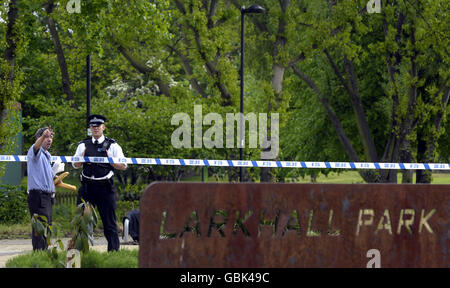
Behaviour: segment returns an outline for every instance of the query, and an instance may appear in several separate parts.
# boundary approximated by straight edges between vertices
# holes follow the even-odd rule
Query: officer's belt
[[[109,180],[112,176],[113,175],[109,175],[109,174],[103,177],[98,178],[85,176],[82,171],[81,173],[82,177],[86,179],[87,180],[96,181]]]

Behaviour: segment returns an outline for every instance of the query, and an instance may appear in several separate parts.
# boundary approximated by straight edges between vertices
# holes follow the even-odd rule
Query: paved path
[[[18,239],[14,240],[6,239],[4,240],[0,240],[0,268],[4,268],[6,263],[9,259],[17,256],[21,254],[31,252],[32,248],[31,239]],[[94,246],[90,248],[101,252],[107,252],[107,240],[103,237],[98,237],[94,239]],[[138,249],[139,245],[128,245],[125,243],[121,243],[121,249]],[[66,247],[69,240],[68,238],[61,239]]]

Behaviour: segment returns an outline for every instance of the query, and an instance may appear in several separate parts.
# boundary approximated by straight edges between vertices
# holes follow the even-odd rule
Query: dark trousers
[[[88,183],[82,183],[82,184],[78,192],[77,206],[81,202],[81,198],[97,207],[104,227],[104,235],[108,243],[107,251],[119,250],[120,245],[115,211],[116,209],[116,199],[112,188],[112,184],[106,181],[101,181],[103,182],[98,184],[91,181]]]
[[[35,214],[41,215],[46,217],[48,225],[52,225],[52,212],[53,198],[51,198],[51,194],[40,190],[30,190],[28,196],[28,205],[31,218]],[[33,250],[44,250],[48,248],[47,240],[44,236],[40,236],[36,234],[36,230],[32,229],[32,244]]]

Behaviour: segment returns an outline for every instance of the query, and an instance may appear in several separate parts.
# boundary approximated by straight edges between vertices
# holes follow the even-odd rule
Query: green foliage
[[[88,253],[81,253],[81,268],[138,268],[138,250],[136,249],[131,250],[123,249],[122,250],[111,252],[105,252],[91,251]],[[48,257],[48,253],[45,251],[33,251],[33,252],[21,255],[8,260],[5,266],[8,268],[61,268],[63,263],[65,262],[66,252],[64,251],[59,252],[52,258]]]
[[[302,49],[295,48],[298,54],[303,51],[305,60],[299,61],[296,67],[305,73],[316,85],[326,99],[337,116],[353,147],[362,161],[374,161],[379,160],[389,162],[417,161],[432,162],[437,160],[434,155],[419,155],[418,140],[427,142],[431,152],[436,139],[441,138],[442,129],[435,131],[435,121],[439,113],[448,114],[448,110],[441,100],[444,90],[448,85],[449,58],[448,47],[449,40],[441,37],[450,27],[444,17],[442,8],[448,6],[448,1],[425,1],[396,1],[388,5],[382,5],[382,14],[366,14],[363,9],[366,1],[341,1],[329,5],[329,1],[311,1],[300,4],[304,13],[296,14],[302,26],[297,26],[298,32],[303,38]],[[291,126],[286,128],[287,135],[282,136],[282,149],[287,159],[348,161],[348,151],[342,149],[335,130],[317,97],[317,91],[312,91],[303,79],[303,85],[290,81],[288,89],[295,89],[290,106],[291,111],[289,117]],[[351,91],[358,91],[378,157],[370,159],[367,152],[367,137],[362,135],[359,125],[357,126]],[[401,153],[392,153],[393,148],[388,146],[394,139],[400,139]],[[445,155],[447,149],[440,146],[437,151]],[[349,72],[350,63],[355,71],[353,75]],[[447,42],[447,47],[442,46],[438,41]],[[300,171],[299,173],[312,173],[312,171]],[[343,85],[349,85],[350,89],[344,89]],[[443,89],[439,95],[437,86]],[[296,174],[296,171],[282,173]],[[329,54],[325,57],[325,49]],[[311,96],[318,100],[310,100]]]
[[[24,55],[28,45],[28,41],[23,32],[25,25],[22,17],[18,14],[13,23],[9,23],[10,20],[6,13],[10,3],[3,3],[0,12],[1,21],[0,22],[0,51],[3,51],[0,61],[0,153],[9,153],[14,150],[14,146],[18,144],[14,142],[15,137],[20,130],[20,119],[18,116],[19,112],[16,103],[19,100],[24,88],[22,84],[24,80],[23,68],[16,64]],[[4,174],[4,163],[0,163],[0,175]],[[12,30],[8,32],[9,27],[12,27]]]
[[[44,237],[47,241],[48,245],[50,245],[50,233],[51,235],[50,228],[51,227],[48,223],[48,219],[47,217],[43,215],[39,215],[35,213],[34,213],[31,218],[31,225],[35,235],[33,236],[39,236]]]
[[[58,231],[62,234],[54,235],[57,237],[70,237],[72,230],[71,221],[75,218],[77,206],[70,204],[58,204],[53,206],[53,215],[52,213],[53,225],[54,227],[58,227]]]
[[[94,229],[98,222],[98,217],[96,212],[89,202],[85,202],[82,198],[82,203],[79,204],[75,212],[75,216],[71,222],[72,232],[72,237],[68,245],[68,249],[76,249],[80,251],[85,253],[89,251],[89,243],[93,244],[93,237]]]
[[[49,225],[47,217],[43,215],[39,215],[34,213],[31,218],[31,225],[33,230],[34,236],[41,236],[46,241],[49,248],[47,251],[50,258],[56,258],[57,249],[64,250],[64,245],[60,239],[56,239],[52,245],[52,237],[57,235],[58,231],[55,226]]]
[[[85,58],[89,53],[92,57],[92,113],[102,113],[108,117],[106,135],[116,139],[128,157],[237,159],[238,149],[174,149],[169,137],[177,127],[170,125],[171,117],[178,112],[188,113],[192,120],[194,104],[203,104],[203,114],[214,112],[221,114],[239,111],[240,23],[240,5],[249,6],[253,1],[221,1],[179,0],[150,1],[134,0],[125,2],[100,0],[81,1],[81,13],[69,14],[65,8],[67,0],[60,2],[49,17],[42,7],[42,1],[21,1],[17,40],[19,44],[14,86],[1,82],[2,95],[21,101],[24,115],[25,147],[32,145],[32,136],[37,128],[44,125],[52,125],[56,133],[51,153],[55,155],[73,155],[78,142],[85,137]],[[358,92],[378,158],[384,156],[388,163],[402,160],[386,145],[398,138],[414,161],[448,161],[448,109],[439,92],[450,75],[448,1],[442,0],[394,1],[388,5],[383,4],[381,14],[369,14],[364,10],[367,0],[317,1],[276,1],[262,0],[257,3],[267,9],[264,15],[245,15],[245,62],[244,113],[280,113],[280,160],[331,161],[348,161],[349,157],[316,92],[292,71],[294,65],[310,78],[328,101],[360,160],[371,161],[367,148],[368,139],[361,133],[346,83]],[[148,183],[155,180],[177,180],[196,169],[188,167],[138,165],[116,173],[121,185]],[[47,17],[54,19],[62,45],[74,100],[69,103],[61,88],[61,74],[52,38],[47,28]],[[281,180],[285,177],[329,172],[325,170],[272,169],[275,178]],[[0,50],[6,49],[6,22],[0,22]],[[212,168],[212,173],[233,180],[232,169]],[[419,141],[431,143],[429,155],[419,155]],[[258,149],[245,149],[245,159],[260,159]],[[248,169],[253,180],[258,180],[260,169]],[[11,67],[3,61],[0,71],[7,73]],[[434,125],[440,114],[443,119],[438,131]],[[6,6],[0,6],[1,16],[5,20]],[[351,75],[347,61],[351,61],[355,74]],[[331,64],[324,51],[328,52],[335,65]],[[417,87],[417,99],[410,98]],[[418,73],[413,73],[414,64]]]
[[[146,184],[127,184],[126,186],[118,187],[119,195],[119,200],[122,201],[139,201],[142,194],[144,190],[147,186]]]
[[[138,268],[138,249],[131,250],[123,249],[122,250],[103,253],[96,251],[92,251],[86,254],[83,254],[81,260],[82,268]]]
[[[6,224],[24,223],[28,221],[29,217],[27,201],[27,194],[23,186],[14,186],[10,185],[0,184],[0,222]]]
[[[116,212],[116,216],[117,222],[122,223],[123,223],[123,219],[126,215],[127,213],[136,209],[139,209],[139,201],[117,201],[116,205],[117,207]]]
[[[29,238],[31,234],[31,228],[29,222],[30,221],[27,221],[20,224],[8,224],[0,223],[0,239],[29,239]],[[29,220],[29,218],[26,219]]]
[[[12,258],[8,260],[5,266],[9,268],[53,268],[60,267],[57,262],[55,262],[52,258],[48,257],[48,251],[38,250],[30,253],[25,254]],[[58,260],[63,261],[65,260],[65,256],[62,252],[58,257]]]

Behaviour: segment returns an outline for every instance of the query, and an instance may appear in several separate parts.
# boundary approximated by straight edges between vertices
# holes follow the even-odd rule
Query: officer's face
[[[105,126],[106,125],[102,124],[99,126],[90,126],[90,129],[92,133],[92,136],[96,139],[100,138],[103,134],[104,129],[105,131]]]

